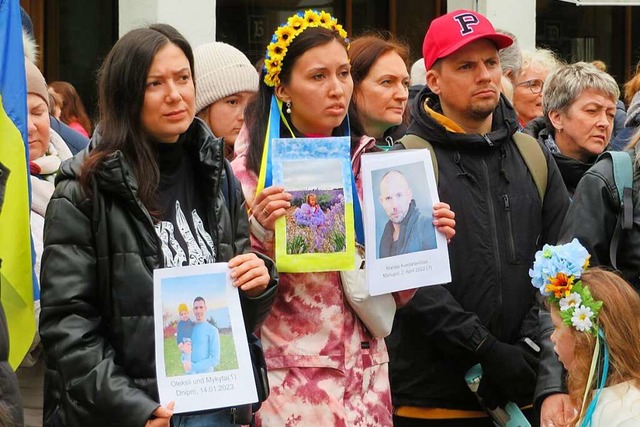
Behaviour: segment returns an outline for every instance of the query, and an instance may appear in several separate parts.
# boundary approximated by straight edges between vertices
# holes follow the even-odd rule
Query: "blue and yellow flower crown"
[[[265,57],[264,66],[265,73],[264,81],[268,86],[273,87],[280,85],[279,75],[282,69],[282,64],[287,52],[288,47],[295,38],[307,28],[320,27],[336,32],[345,40],[348,46],[349,41],[346,32],[340,24],[328,13],[323,11],[307,10],[304,12],[299,12],[288,18],[287,22],[281,25],[275,32],[267,49]]]
[[[587,250],[581,245],[577,239],[573,239],[570,243],[555,246],[546,245],[536,253],[533,268],[529,272],[533,286],[539,289],[542,295],[548,296],[550,302],[559,306],[560,314],[564,323],[575,328],[579,331],[597,335],[597,326],[596,319],[602,305],[602,301],[595,301],[588,287],[584,286],[580,279],[583,272],[588,268],[590,256]]]

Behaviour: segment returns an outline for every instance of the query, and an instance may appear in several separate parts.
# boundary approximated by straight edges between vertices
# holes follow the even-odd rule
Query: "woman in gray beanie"
[[[244,111],[246,106],[257,92],[259,76],[254,67],[243,53],[234,47],[223,42],[214,42],[199,46],[194,51],[195,66],[196,106],[197,116],[205,121],[215,136],[224,138],[225,144],[225,155],[230,162],[235,157],[234,148],[235,141],[244,123]]]

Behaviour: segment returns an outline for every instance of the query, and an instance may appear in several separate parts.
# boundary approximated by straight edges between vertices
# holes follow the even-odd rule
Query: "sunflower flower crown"
[[[575,238],[570,243],[555,246],[546,245],[536,253],[533,269],[528,270],[534,287],[538,288],[541,294],[548,297],[550,302],[558,306],[563,322],[581,332],[587,332],[595,336],[597,335],[597,316],[602,306],[602,301],[594,301],[589,288],[583,285],[580,279],[583,272],[589,267],[590,254]]]
[[[288,18],[287,22],[281,25],[274,33],[266,51],[264,65],[265,74],[264,81],[268,86],[273,87],[280,85],[279,75],[282,69],[282,64],[287,52],[288,47],[295,38],[306,29],[316,27],[324,28],[338,33],[341,38],[345,40],[348,46],[349,42],[346,32],[340,24],[328,12],[313,10],[307,10],[304,12],[299,12]]]

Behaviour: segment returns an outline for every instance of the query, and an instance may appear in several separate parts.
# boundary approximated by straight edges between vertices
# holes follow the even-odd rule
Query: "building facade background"
[[[420,58],[423,38],[430,21],[452,9],[464,8],[476,10],[488,16],[497,28],[505,29],[517,35],[523,48],[530,49],[536,46],[551,48],[567,61],[601,59],[608,65],[609,71],[621,85],[630,78],[640,58],[640,6],[578,6],[561,0],[431,0],[419,2],[412,0],[187,0],[179,2],[174,0],[119,0],[99,1],[73,0],[20,0],[21,4],[33,19],[35,36],[42,50],[40,65],[48,81],[63,80],[71,82],[78,90],[88,110],[94,115],[97,70],[102,60],[119,35],[136,26],[152,22],[167,22],[181,30],[194,46],[213,40],[223,41],[238,47],[254,62],[261,58],[273,31],[293,12],[310,8],[323,9],[337,17],[352,37],[371,32],[392,33],[409,44],[413,60]]]

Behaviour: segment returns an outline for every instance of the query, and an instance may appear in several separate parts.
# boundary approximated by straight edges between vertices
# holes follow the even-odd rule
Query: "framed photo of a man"
[[[237,288],[232,286],[226,262],[183,267],[154,270],[154,317],[156,349],[156,371],[160,400],[163,405],[175,400],[175,413],[188,412],[257,402],[257,393]]]
[[[431,198],[428,188],[418,183],[426,183],[426,174],[422,163],[417,162],[399,167],[379,169],[372,172],[373,190],[379,202],[375,207],[376,235],[381,237],[377,240],[378,245],[377,258],[384,258],[437,248],[436,233],[430,206]],[[420,187],[420,191],[413,192],[413,186]]]
[[[442,283],[450,282],[450,272],[447,245],[445,236],[438,232],[434,226],[432,212],[434,203],[439,202],[437,188],[430,156],[428,150],[403,150],[383,153],[364,154],[362,158],[363,189],[365,228],[365,251],[369,289],[371,296],[395,291]]]

